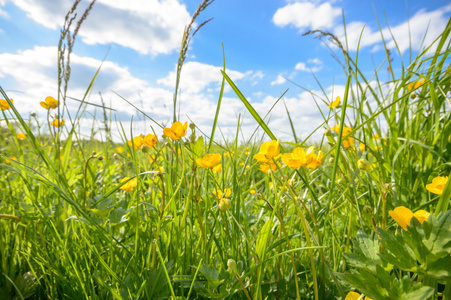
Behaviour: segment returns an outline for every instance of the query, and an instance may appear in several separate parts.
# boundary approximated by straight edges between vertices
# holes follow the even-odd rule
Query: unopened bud
[[[330,157],[329,159],[329,163],[333,163],[334,161],[334,157]]]
[[[222,198],[219,203],[219,207],[220,209],[226,211],[224,210],[228,210],[230,209],[232,204],[230,199],[226,198]]]
[[[189,125],[190,129],[194,130],[196,126],[195,125],[194,123],[190,123]]]
[[[332,136],[332,130],[331,130],[327,128],[325,130],[325,134],[324,132],[325,136]]]
[[[36,113],[31,113],[30,116],[32,117],[36,117]]]
[[[103,160],[103,156],[100,155],[98,158],[98,160],[102,161]]]
[[[237,273],[236,265],[236,261],[233,259],[228,259],[227,264],[228,268],[235,273]]]
[[[357,167],[361,170],[367,171],[371,169],[371,165],[367,160],[363,159],[359,159],[357,163]]]
[[[148,153],[150,151],[150,147],[147,145],[142,145],[141,150],[143,153]]]

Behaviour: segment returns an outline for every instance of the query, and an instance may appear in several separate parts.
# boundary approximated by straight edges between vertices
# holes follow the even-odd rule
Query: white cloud
[[[133,129],[135,134],[150,132],[150,124],[160,136],[162,131],[152,122],[143,117],[138,111],[111,91],[113,90],[155,119],[160,124],[170,124],[172,120],[172,103],[173,89],[154,87],[148,82],[134,76],[124,67],[110,61],[105,61],[97,77],[92,91],[86,100],[91,103],[100,104],[99,91],[107,106],[114,108],[113,118],[121,122],[128,136],[130,131],[129,125],[133,115]],[[9,97],[13,99],[16,107],[25,118],[30,112],[36,112],[43,121],[46,111],[38,104],[47,96],[57,97],[57,51],[56,47],[33,47],[35,48],[11,53],[0,54],[0,75],[2,79],[2,87],[6,90]],[[193,62],[186,62],[182,77],[182,84],[183,92],[178,101],[181,121],[188,121],[188,117],[207,134],[210,134],[215,112],[219,86],[222,79],[219,67]],[[83,57],[73,53],[71,57],[71,78],[69,82],[68,96],[78,99],[82,98],[101,61],[88,57]],[[236,112],[244,113],[244,108],[241,102],[236,98],[224,97],[219,126],[236,130],[237,122]],[[82,133],[89,134],[93,120],[90,118],[96,109],[99,123],[102,115],[99,109],[88,105],[80,124]],[[234,71],[226,71],[235,80],[242,78],[247,74],[251,78],[255,73],[250,71],[245,73]],[[77,110],[79,103],[68,98],[67,104],[72,114]],[[117,129],[120,125],[113,122],[113,129],[116,133],[116,141],[120,141]],[[175,78],[170,76],[163,79],[168,85],[172,84]],[[214,86],[211,94],[206,91],[207,86]]]
[[[314,73],[320,71],[322,68],[322,62],[318,59],[311,59],[313,60],[308,60],[308,64],[309,62],[310,66],[307,66],[306,63],[300,62],[295,66],[295,70],[299,71],[312,72]],[[312,66],[310,65],[315,64],[317,66]]]
[[[395,40],[402,54],[412,45],[412,50],[419,50],[425,34],[427,33],[423,46],[429,46],[443,31],[449,19],[447,15],[451,10],[451,5],[448,5],[434,11],[428,12],[423,9],[414,14],[409,20],[398,25],[382,28],[382,33],[389,49],[396,49]],[[382,41],[381,36],[381,32],[372,29],[363,22],[354,21],[347,24],[346,28],[347,42],[349,50],[356,51],[360,40],[360,49],[369,46],[373,46],[372,52],[383,48],[381,46]],[[345,38],[343,26],[338,26],[333,30],[345,46]],[[409,24],[410,26],[410,36],[409,33]]]
[[[289,25],[299,29],[299,30],[312,29],[328,29],[333,27],[336,23],[336,19],[341,13],[341,9],[334,7],[328,2],[319,5],[309,2],[295,2],[287,5],[277,10],[273,17],[273,22],[278,26],[283,27]]]
[[[179,49],[184,27],[191,19],[185,5],[176,0],[117,0],[113,1],[105,0],[100,0],[95,3],[91,12],[81,27],[79,34],[85,44],[106,44],[115,43],[134,50],[144,54],[156,55],[161,53],[166,54]],[[26,12],[27,17],[48,28],[55,29],[63,25],[65,15],[70,8],[73,1],[67,0],[56,1],[52,0],[10,0],[17,6]],[[79,17],[87,6],[88,2],[82,1],[77,9]]]
[[[43,114],[45,112],[39,104],[47,95],[57,98],[57,47],[35,47],[35,48],[18,52],[13,54],[0,54],[0,60],[5,63],[0,64],[0,77],[4,83],[3,86],[11,98],[15,100],[16,107],[22,113],[35,112]],[[87,101],[100,104],[98,92],[101,91],[108,106],[111,101],[112,107],[118,111],[119,118],[127,116],[127,121],[132,114],[136,114],[136,110],[110,91],[113,90],[135,104],[139,98],[146,99],[143,109],[151,114],[153,110],[157,109],[160,117],[168,117],[170,113],[164,113],[164,105],[170,103],[172,93],[164,89],[152,87],[145,81],[131,75],[127,69],[109,61],[105,61],[97,78],[90,97]],[[79,56],[73,53],[71,57],[71,78],[69,82],[68,96],[78,99],[82,98],[101,61],[92,58]],[[70,109],[78,108],[79,103],[72,100],[67,100],[67,104]],[[93,107],[88,105],[88,111],[93,111]]]
[[[223,68],[220,67],[193,61],[189,61],[184,64],[182,70],[180,88],[183,94],[192,94],[199,93],[205,89],[212,86],[216,89],[219,90],[222,80],[222,73],[219,71]],[[174,70],[169,73],[165,78],[162,78],[157,81],[158,83],[173,89],[175,85],[176,71]],[[237,80],[242,79],[246,76],[252,78],[254,72],[250,71],[244,73],[231,70],[226,70],[227,75],[234,81]]]
[[[0,17],[9,18],[9,17],[8,13],[0,9]],[[1,5],[1,1],[0,3]]]
[[[271,82],[270,84],[273,85],[278,85],[282,84],[286,82],[286,80],[282,75],[278,75],[277,79]]]

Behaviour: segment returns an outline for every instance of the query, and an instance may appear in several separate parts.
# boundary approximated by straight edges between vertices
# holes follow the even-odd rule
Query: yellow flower
[[[64,125],[65,124],[65,120],[64,119],[60,121],[58,118],[56,118],[51,122],[50,126],[51,125],[55,127],[59,127]]]
[[[137,186],[137,177],[134,178],[126,183],[122,186],[119,188],[126,191],[130,191],[135,187]],[[129,178],[130,177],[125,177],[120,181],[121,183],[128,180]]]
[[[223,197],[227,198],[231,196],[231,190],[232,189],[228,188],[224,190],[224,192],[218,189],[219,190],[213,191],[213,193],[216,197],[219,200],[223,198]]]
[[[369,300],[374,300],[365,296],[364,298],[361,294],[352,291],[348,293],[345,299],[346,300],[356,300],[360,299]]]
[[[201,167],[204,168],[208,169],[212,169],[219,164],[219,163],[221,159],[221,155],[219,154],[205,154],[204,157],[196,159],[197,164]]]
[[[309,147],[306,152],[303,148],[298,147],[293,150],[293,153],[286,153],[282,156],[282,160],[285,164],[291,168],[295,169],[301,167],[307,167],[311,169],[314,169],[321,163],[323,154],[320,150],[316,156],[314,153],[314,147]]]
[[[354,139],[350,136],[346,138],[347,134],[348,136],[352,130],[352,128],[345,126],[343,129],[343,138],[345,138],[342,142],[345,148],[346,149],[347,149],[353,145],[354,141]],[[339,133],[340,128],[339,124],[334,126],[330,128],[335,131],[338,135]]]
[[[433,179],[431,184],[426,185],[426,189],[432,193],[441,195],[443,192],[443,190],[448,180],[448,177],[438,176]]]
[[[316,156],[313,159],[306,167],[313,170],[314,169],[318,167],[321,164],[323,156],[323,152],[320,150]]]
[[[212,170],[214,173],[218,173],[221,172],[222,168],[222,164],[218,164],[218,165],[212,168]]]
[[[9,104],[6,100],[2,99],[0,99],[0,106],[1,110],[8,110],[10,109],[10,105]],[[13,99],[10,99],[11,103],[13,103]]]
[[[26,135],[23,133],[19,133],[18,135],[17,133],[17,138],[21,140],[22,140],[26,139]]]
[[[166,136],[170,138],[175,141],[186,135],[186,131],[188,127],[188,122],[185,122],[185,124],[183,124],[179,121],[176,122],[171,125],[171,128],[164,128],[163,133]]]
[[[137,149],[142,148],[140,147],[146,146],[150,148],[156,145],[158,141],[156,136],[152,134],[147,134],[149,135],[143,136],[142,134],[133,138],[133,141],[131,140],[128,141],[128,144],[131,148],[133,144],[134,146],[134,148]]]
[[[116,152],[119,153],[123,153],[124,150],[122,146],[118,146],[117,148],[116,146]]]
[[[313,160],[313,156],[311,155],[307,155],[307,152],[302,148],[298,147],[294,149],[292,153],[286,153],[282,155],[282,160],[287,166],[291,168],[296,169],[302,166],[306,166],[308,164]]]
[[[16,160],[18,159],[14,156],[13,156],[8,157],[12,160]],[[5,162],[9,164],[11,163],[11,161],[7,159],[5,159]]]
[[[252,189],[253,190],[248,191],[251,192],[249,193],[253,195],[257,192],[256,191]]]
[[[364,152],[366,147],[365,144],[361,143],[359,143],[359,147],[361,152],[363,153]]]
[[[409,225],[412,218],[413,217],[417,218],[418,220],[421,224],[425,221],[426,221],[430,214],[429,212],[422,210],[420,210],[414,213],[409,209],[403,206],[397,206],[393,211],[389,211],[389,215],[405,230],[407,230],[407,225]]]
[[[129,140],[128,143],[128,144],[131,148],[133,145],[135,149],[139,149],[143,144],[143,136],[141,135],[134,137],[133,140]]]
[[[357,162],[357,166],[360,170],[369,171],[371,169],[371,165],[367,160],[363,159],[359,159]]]
[[[414,81],[412,82],[408,85],[408,89],[416,89],[420,87],[422,84],[423,86],[424,80],[425,79],[421,79],[421,80]]]
[[[340,96],[336,97],[336,100],[331,102],[329,105],[329,108],[333,108],[339,105],[341,101],[340,102],[340,97],[338,97]]]
[[[270,172],[270,170],[275,171],[277,169],[277,165],[271,162],[267,164],[261,164],[259,170],[267,174],[271,173]],[[279,166],[280,168],[280,165]]]
[[[147,134],[143,139],[143,144],[146,145],[150,147],[152,147],[156,145],[158,141],[156,136],[152,134]]]
[[[50,109],[54,109],[58,107],[59,103],[59,102],[52,97],[50,96],[49,96],[45,98],[45,102],[42,102],[41,100],[40,104],[42,107],[48,110]]]
[[[280,152],[279,140],[274,140],[272,141],[263,143],[260,148],[260,152],[254,155],[253,157],[261,163],[265,164],[270,162],[274,159],[272,158],[277,159]]]

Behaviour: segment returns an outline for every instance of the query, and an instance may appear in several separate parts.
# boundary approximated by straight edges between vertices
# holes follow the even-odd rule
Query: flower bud
[[[147,145],[142,145],[141,147],[141,151],[144,153],[148,153],[150,151],[150,147]]]
[[[36,113],[31,113],[30,116],[32,117],[36,117]]]
[[[325,136],[332,136],[332,130],[331,130],[327,128],[325,130],[325,134],[324,132]]]
[[[190,129],[194,130],[196,126],[195,125],[194,123],[190,123],[189,125]]]
[[[219,207],[220,209],[226,211],[224,210],[228,210],[230,209],[232,204],[230,199],[224,198],[222,198],[219,203]]]
[[[98,160],[102,161],[103,160],[103,156],[101,154],[99,157],[98,155]]]
[[[367,160],[363,159],[359,159],[357,163],[357,167],[361,170],[367,171],[371,169],[371,165]]]
[[[228,259],[227,264],[228,268],[235,273],[237,273],[236,265],[236,261],[233,259]]]

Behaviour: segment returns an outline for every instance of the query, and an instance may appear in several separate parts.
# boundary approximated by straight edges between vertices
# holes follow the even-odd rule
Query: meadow
[[[339,41],[328,32],[314,31],[307,33],[332,41],[342,54],[343,71],[347,79],[345,93],[334,99],[319,95],[329,106],[328,111],[320,111],[325,121],[317,126],[321,139],[301,139],[296,133],[297,122],[287,114],[293,133],[292,140],[279,140],[228,75],[224,64],[222,85],[212,132],[206,134],[177,115],[177,87],[190,40],[196,32],[192,27],[196,18],[213,1],[202,1],[185,30],[181,47],[173,103],[174,119],[165,127],[157,123],[141,136],[122,130],[122,143],[113,142],[112,118],[107,108],[94,131],[102,131],[107,141],[81,138],[79,121],[89,103],[88,95],[95,81],[94,77],[77,112],[67,110],[67,87],[70,81],[70,56],[78,30],[89,13],[89,6],[77,24],[69,10],[61,35],[58,63],[59,89],[40,100],[47,117],[44,121],[33,114],[22,116],[13,105],[20,100],[10,98],[1,86],[0,176],[0,299],[388,299],[451,299],[451,184],[448,178],[451,167],[451,87],[450,40],[451,22],[432,45],[426,45],[409,62],[403,62],[400,74],[392,72],[390,53],[369,79],[358,69],[358,51],[354,58]],[[235,140],[229,141],[217,132],[217,122],[225,85],[230,86],[260,126],[266,138],[239,142],[239,121]],[[389,81],[378,78],[383,64],[388,64]]]

